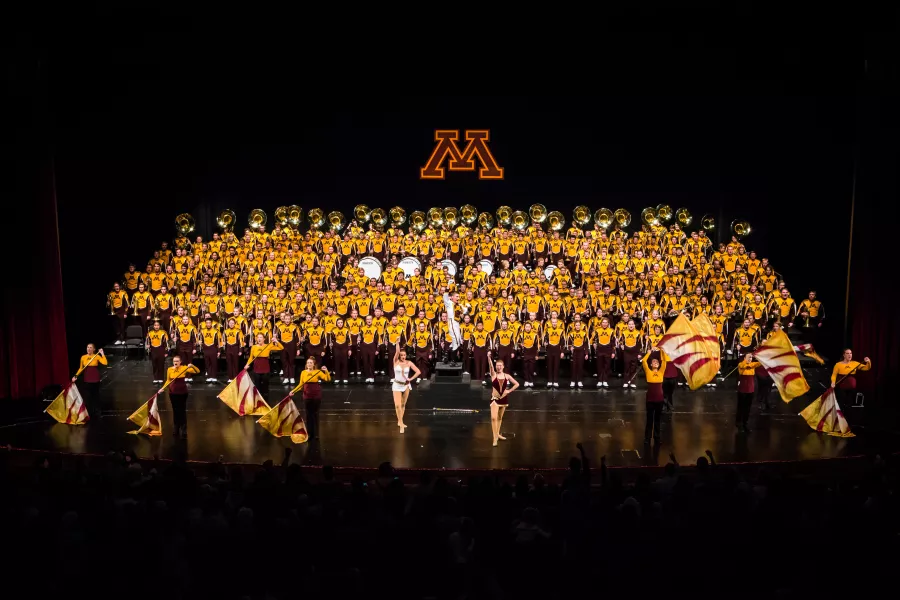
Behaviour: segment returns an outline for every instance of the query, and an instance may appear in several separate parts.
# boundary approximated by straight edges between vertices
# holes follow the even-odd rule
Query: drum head
[[[552,277],[555,271],[558,267],[555,265],[549,265],[544,269],[544,273],[549,281]]]
[[[478,264],[480,264],[483,272],[485,272],[488,277],[490,277],[493,271],[494,267],[493,262],[486,259],[482,259]]]
[[[441,267],[447,267],[449,273],[451,277],[455,277],[457,273],[457,265],[452,261],[448,259],[441,260]]]
[[[413,257],[404,257],[398,264],[399,268],[404,271],[407,277],[412,277],[416,269],[419,269],[421,275],[421,262],[417,258]]]
[[[359,260],[358,266],[363,269],[366,277],[372,279],[379,279],[382,273],[383,269],[382,263],[377,259],[373,257],[365,257]]]

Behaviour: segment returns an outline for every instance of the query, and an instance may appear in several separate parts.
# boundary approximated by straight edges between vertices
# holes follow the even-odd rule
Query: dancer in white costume
[[[401,349],[399,342],[397,342],[393,363],[392,393],[399,426],[401,434],[405,432],[406,426],[403,420],[405,412],[405,408],[411,388],[411,382],[416,380],[421,374],[420,370],[412,362],[407,360],[407,355],[405,350]]]

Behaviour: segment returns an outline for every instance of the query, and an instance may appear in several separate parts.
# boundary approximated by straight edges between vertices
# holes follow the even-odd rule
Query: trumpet
[[[410,228],[418,233],[422,231],[426,228],[426,216],[423,212],[419,211],[415,211],[410,215],[409,220],[410,224]]]
[[[511,223],[511,219],[513,211],[510,207],[505,205],[500,207],[496,210],[496,215],[497,221],[500,225],[507,226]]]
[[[709,231],[715,229],[716,225],[715,217],[711,214],[705,214],[701,220],[701,225],[704,230]]]
[[[195,229],[196,224],[194,218],[189,213],[181,213],[175,217],[175,228],[178,233],[183,236],[192,233]]]
[[[573,221],[578,225],[582,227],[588,224],[591,220],[591,214],[590,209],[586,206],[580,205],[575,208],[573,212]]]
[[[354,207],[353,213],[357,223],[362,224],[369,222],[371,218],[371,209],[367,205],[361,204]]]
[[[478,215],[477,219],[479,226],[486,230],[491,230],[494,226],[494,219],[492,215],[488,212],[483,212]]]
[[[533,204],[529,209],[529,213],[531,220],[535,223],[542,223],[546,220],[548,213],[547,208],[542,204]]]
[[[680,226],[685,227],[689,226],[693,222],[693,217],[688,209],[682,207],[676,211],[675,216],[677,222]]]
[[[595,212],[593,217],[595,223],[604,229],[608,229],[614,220],[614,214],[609,208],[601,208]]]
[[[325,216],[323,211],[319,208],[315,208],[309,211],[307,218],[310,228],[315,229],[319,229],[325,225]]]
[[[456,208],[452,207],[448,207],[443,210],[443,220],[446,225],[451,228],[455,227],[459,224],[460,220],[459,212]]]
[[[390,220],[393,227],[398,227],[406,223],[407,219],[406,211],[402,207],[396,206],[391,208],[389,212]]]
[[[436,207],[434,207],[428,210],[427,217],[428,226],[433,229],[437,229],[441,227],[443,223],[443,210]]]
[[[750,234],[752,229],[748,221],[742,220],[737,220],[732,222],[731,226],[732,230],[737,236],[741,238],[745,237]]]
[[[665,204],[661,204],[656,207],[656,213],[657,217],[660,222],[667,223],[672,220],[674,214],[672,209],[670,205]]]
[[[255,209],[250,212],[248,219],[248,223],[251,228],[255,230],[258,230],[265,226],[267,220],[267,216],[265,212],[261,209]]]
[[[346,223],[346,220],[342,212],[337,211],[333,211],[328,214],[327,218],[329,227],[331,231],[336,232],[340,232],[344,227]]]
[[[529,222],[529,217],[525,212],[521,211],[515,211],[511,216],[511,220],[512,228],[518,231],[523,231],[528,228]]]
[[[384,209],[376,208],[371,211],[371,218],[373,223],[380,228],[385,226],[388,222],[388,218],[387,214]]]
[[[231,209],[226,209],[219,213],[217,220],[217,225],[225,232],[231,232],[236,221],[236,215]]]
[[[464,225],[470,226],[478,220],[478,213],[476,208],[469,204],[467,204],[462,206],[460,210],[461,220]]]
[[[303,215],[303,211],[301,207],[297,205],[292,205],[288,207],[288,214],[287,216],[289,224],[294,227],[298,227],[302,221]]]
[[[565,225],[565,219],[561,212],[557,211],[553,211],[548,214],[547,219],[548,224],[549,222],[549,229],[552,231],[561,231]]]

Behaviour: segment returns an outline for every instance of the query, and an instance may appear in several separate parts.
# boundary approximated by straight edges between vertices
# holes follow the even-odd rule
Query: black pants
[[[737,426],[742,426],[746,427],[748,422],[752,403],[754,396],[754,392],[737,392],[737,405],[736,418],[735,422]]]
[[[768,408],[769,402],[769,394],[773,385],[773,380],[769,377],[757,377],[755,379],[755,394],[757,401],[761,404],[765,404]]]
[[[186,405],[188,393],[180,394],[173,393],[169,392],[169,397],[173,412],[173,419],[176,435],[182,427],[186,427],[187,423],[186,414]]]
[[[321,399],[304,399],[305,413],[305,421],[308,435],[310,439],[318,439],[319,435],[319,412],[321,404]]]
[[[664,378],[663,383],[663,390],[665,401],[670,407],[674,407],[673,397],[674,399],[674,392],[677,387],[677,378]]]
[[[101,416],[100,397],[100,382],[88,383],[82,383],[84,391],[84,399],[89,417],[92,419],[97,419]]]
[[[857,391],[855,388],[849,388],[843,389],[835,387],[836,397],[842,411],[846,410],[855,404]]]
[[[651,439],[651,435],[658,444],[661,436],[661,418],[663,403],[646,401],[646,421],[644,437],[647,442]]]
[[[268,402],[269,388],[269,379],[270,373],[257,373],[253,372],[253,381],[265,401]]]

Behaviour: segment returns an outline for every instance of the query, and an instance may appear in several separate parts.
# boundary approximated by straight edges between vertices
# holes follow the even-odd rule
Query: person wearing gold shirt
[[[611,371],[612,361],[615,357],[615,331],[610,325],[610,320],[606,317],[601,317],[599,326],[592,331],[592,340],[594,345],[596,365],[598,375],[597,388],[609,388],[609,380]]]
[[[510,329],[508,321],[503,320],[500,325],[500,329],[494,332],[493,341],[494,355],[512,370],[512,361],[515,356],[515,346],[516,336],[514,331]]]
[[[348,371],[349,359],[352,355],[353,351],[351,344],[351,336],[350,331],[342,317],[338,317],[329,335],[329,340],[331,348],[334,368],[334,384],[341,382],[348,383],[349,372]]]
[[[644,435],[644,444],[649,445],[652,436],[657,446],[661,442],[661,415],[664,402],[663,382],[667,360],[665,353],[654,347],[644,355],[642,362],[648,387],[645,404],[647,414]],[[654,353],[658,353],[659,359],[650,355]]]
[[[277,339],[267,342],[264,334],[260,333],[255,336],[255,344],[251,346],[247,363],[243,369],[249,372],[252,365],[253,369],[252,373],[255,385],[259,390],[264,400],[268,401],[269,385],[269,379],[271,371],[270,357],[271,353],[283,350],[283,346]]]
[[[537,355],[540,348],[541,336],[535,329],[530,322],[525,322],[521,329],[518,341],[518,345],[521,349],[523,369],[524,387],[534,387],[534,376],[536,373],[536,367]]]
[[[218,355],[223,342],[218,327],[214,325],[210,315],[207,315],[201,327],[199,334],[207,377],[205,382],[214,384],[217,380]]]
[[[154,296],[154,307],[161,322],[163,329],[168,331],[170,327],[174,304],[174,298],[168,293],[168,289],[164,284],[160,289],[159,293]]]
[[[112,291],[108,294],[107,301],[107,306],[110,310],[110,314],[115,317],[117,337],[115,345],[120,345],[125,343],[125,338],[126,320],[129,303],[128,295],[121,287],[119,283],[114,283]]]
[[[153,306],[153,299],[149,292],[147,292],[144,284],[139,282],[137,291],[132,295],[131,302],[131,306],[133,310],[133,314],[137,317],[142,329],[142,335],[145,337],[149,329],[149,324],[151,319]]]
[[[196,328],[190,320],[188,315],[184,314],[179,323],[175,324],[174,330],[177,353],[181,358],[182,363],[186,365],[191,363],[194,355],[197,351],[198,337]]]
[[[641,340],[641,333],[636,329],[634,320],[630,320],[626,328],[622,332],[619,339],[619,346],[622,351],[624,367],[623,380],[624,378],[623,388],[629,387],[633,389],[637,387],[634,381],[637,374],[637,366],[640,349],[639,344]]]
[[[433,337],[432,333],[428,328],[425,322],[420,321],[417,326],[411,340],[415,350],[415,363],[420,372],[423,380],[428,378],[430,370],[430,363],[434,354],[434,350]]]
[[[486,385],[484,378],[487,372],[487,356],[491,346],[492,340],[491,333],[485,330],[483,321],[479,320],[471,334],[471,338],[475,379]]]
[[[297,325],[293,323],[289,314],[286,312],[282,313],[280,322],[276,324],[274,332],[274,337],[282,344],[283,348],[281,352],[282,378],[282,384],[296,384],[295,375],[296,369],[295,360],[300,354],[299,344],[298,344],[300,336]]]
[[[330,380],[331,376],[328,370],[324,365],[318,368],[315,357],[309,356],[306,361],[306,369],[300,372],[298,385],[288,393],[292,398],[297,391],[302,390],[302,394],[305,416],[305,422],[309,439],[319,440],[319,412],[322,398],[321,387],[321,382]]]
[[[79,376],[83,376],[84,398],[89,417],[97,420],[101,417],[100,394],[100,384],[102,379],[99,366],[108,366],[108,361],[102,348],[97,352],[94,344],[90,342],[87,346],[87,353],[81,357],[78,370],[72,378],[72,383],[76,382]]]
[[[366,383],[375,383],[375,378],[374,366],[376,358],[378,354],[380,340],[377,327],[373,322],[373,315],[366,316],[364,325],[360,328],[359,345],[359,353],[361,354],[362,368]]]
[[[589,333],[587,328],[582,322],[577,321],[568,333],[566,345],[571,349],[572,362],[571,363],[571,378],[570,387],[574,387],[583,388],[583,369],[584,363],[589,357]]]
[[[748,352],[737,366],[739,377],[737,395],[737,408],[735,424],[739,431],[746,433],[750,433],[748,422],[755,391],[756,374],[757,368],[761,366],[760,363],[755,361],[754,356]]]
[[[318,316],[313,316],[309,325],[305,329],[303,333],[306,356],[314,358],[317,364],[323,364],[326,354],[327,342],[325,330]]]
[[[168,352],[169,342],[168,334],[162,329],[158,320],[154,321],[152,329],[147,334],[145,341],[145,346],[150,358],[153,376],[153,383],[162,383],[165,376],[165,360]]]
[[[565,327],[555,312],[551,312],[550,320],[545,324],[543,333],[546,346],[547,374],[547,388],[551,387],[558,388],[559,368],[560,360],[563,354],[563,345],[565,342]]]
[[[835,390],[838,397],[838,401],[846,408],[855,404],[856,392],[856,388],[857,384],[855,374],[862,371],[868,371],[873,366],[869,357],[865,357],[863,364],[852,360],[853,354],[851,349],[847,348],[843,353],[842,360],[836,363],[833,369],[831,380],[831,387]]]
[[[183,439],[187,439],[187,427],[186,406],[188,395],[188,388],[186,384],[186,377],[200,372],[199,368],[190,363],[182,364],[181,357],[176,355],[173,359],[173,366],[168,369],[164,387],[169,391],[169,399],[172,407],[174,427],[174,435]]]
[[[228,382],[229,383],[237,376],[240,370],[240,358],[245,341],[245,336],[243,331],[238,325],[236,317],[229,317],[226,328],[222,335],[224,344]]]

